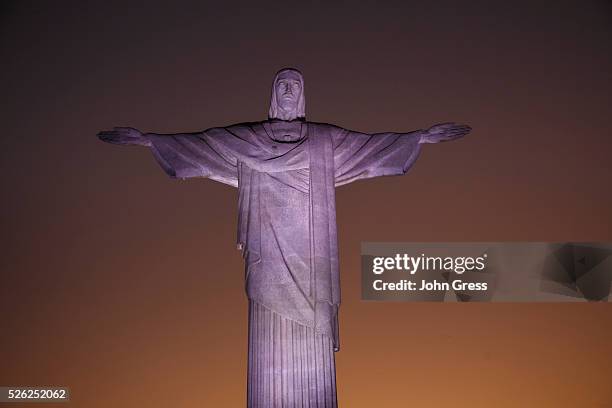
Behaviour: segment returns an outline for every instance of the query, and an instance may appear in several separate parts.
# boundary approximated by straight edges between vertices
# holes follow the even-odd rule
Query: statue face
[[[272,92],[269,112],[268,117],[271,119],[278,119],[288,121],[292,121],[298,118],[305,119],[305,106],[304,81],[301,73],[297,70],[293,68],[286,68],[281,70],[275,75],[272,87]]]
[[[302,91],[302,82],[298,75],[293,72],[290,71],[281,73],[277,80],[275,89],[277,104],[284,111],[293,113],[297,111],[298,102]]]

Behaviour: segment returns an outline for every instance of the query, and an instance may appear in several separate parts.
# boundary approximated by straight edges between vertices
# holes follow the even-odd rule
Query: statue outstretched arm
[[[110,131],[103,131],[97,134],[101,140],[109,143],[123,145],[137,145],[149,147],[158,163],[170,177],[182,179],[196,177],[206,177],[236,187],[238,186],[237,161],[228,151],[224,149],[222,141],[212,140],[214,137],[205,133],[165,134],[143,133],[136,129],[127,127],[117,127]]]
[[[389,132],[369,134],[338,128],[333,137],[336,186],[347,184],[357,180],[381,176],[405,174],[414,163],[419,155],[422,143],[436,143],[456,139],[463,136],[472,129],[468,126],[451,123],[446,123],[433,126],[426,130],[418,130],[405,133]]]

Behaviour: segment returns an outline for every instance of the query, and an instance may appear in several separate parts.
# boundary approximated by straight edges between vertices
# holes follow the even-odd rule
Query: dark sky
[[[75,407],[243,406],[246,392],[247,321],[242,259],[235,249],[237,194],[233,188],[203,179],[180,181],[168,179],[146,149],[103,144],[94,137],[99,130],[128,125],[148,132],[171,133],[266,119],[273,75],[280,67],[293,66],[305,73],[307,118],[365,132],[414,130],[450,120],[471,125],[473,133],[457,142],[427,146],[407,176],[372,179],[337,189],[337,204],[343,303],[340,316],[342,351],[336,355],[339,401],[345,407],[461,406],[480,407],[601,407],[611,405],[612,311],[608,304],[454,304],[374,303],[360,301],[360,241],[612,241],[612,4],[608,1],[446,2],[291,2],[168,2],[164,4],[111,2],[2,2],[0,24],[1,120],[0,162],[2,241],[0,304],[3,318],[0,324],[0,385],[62,385],[71,387]]]

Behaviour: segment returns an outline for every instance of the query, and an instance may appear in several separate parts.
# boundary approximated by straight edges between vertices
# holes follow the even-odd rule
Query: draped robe
[[[335,352],[339,350],[337,310],[340,302],[335,200],[335,187],[370,177],[405,174],[419,155],[421,132],[368,134],[348,130],[329,124],[301,121],[297,133],[284,140],[273,133],[276,119],[209,129],[198,133],[166,135],[146,134],[156,159],[169,176],[176,178],[206,177],[238,188],[238,248],[242,250],[245,261],[246,292],[254,310],[268,311],[328,339]],[[250,326],[265,318],[251,312]],[[249,402],[249,406],[273,406],[264,402],[259,405]],[[335,376],[332,392],[335,399]],[[250,337],[249,346],[257,339]],[[251,372],[251,354],[248,367]]]

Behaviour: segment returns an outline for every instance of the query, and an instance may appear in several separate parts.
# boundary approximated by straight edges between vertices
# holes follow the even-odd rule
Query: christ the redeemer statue
[[[435,143],[459,138],[469,132],[471,127],[449,123],[434,126],[428,129],[404,133],[393,132],[369,134],[352,131],[328,124],[306,121],[303,74],[294,69],[282,69],[274,78],[268,120],[207,129],[198,133],[170,134],[142,133],[134,128],[120,127],[98,133],[100,140],[116,144],[145,146],[150,148],[156,160],[171,178],[206,177],[238,188],[238,249],[242,250],[246,266],[246,291],[249,301],[249,322],[247,407],[337,407],[334,352],[339,350],[338,329],[338,310],[340,303],[340,291],[335,200],[335,187],[371,177],[405,174],[415,161],[423,143]]]

